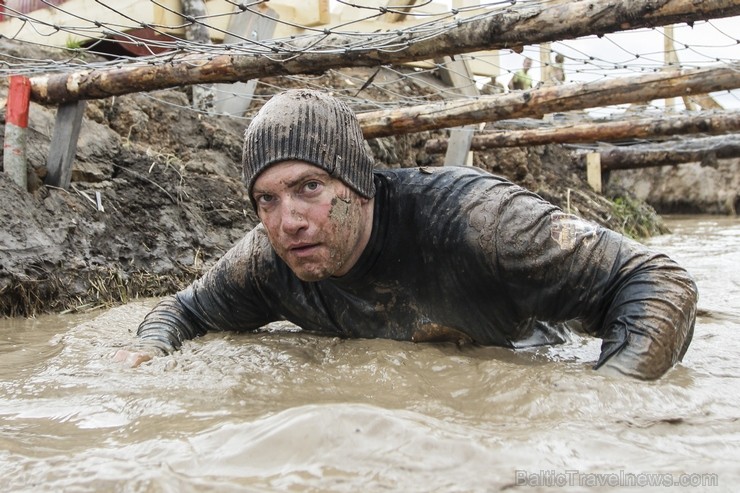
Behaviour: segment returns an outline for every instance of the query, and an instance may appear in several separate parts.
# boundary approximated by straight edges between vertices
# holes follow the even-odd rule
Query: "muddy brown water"
[[[186,343],[182,351],[132,370],[110,362],[109,356],[116,346],[126,342],[154,300],[136,302],[101,313],[70,316],[46,316],[31,320],[0,320],[0,491],[119,491],[123,492],[244,491],[594,491],[641,490],[736,491],[740,474],[740,219],[700,217],[668,220],[674,233],[649,240],[691,270],[700,288],[700,312],[694,341],[683,363],[656,383],[605,377],[588,369],[598,356],[599,342],[585,337],[555,348],[515,352],[497,348],[472,348],[375,340],[340,340],[287,332],[238,335],[217,333]]]

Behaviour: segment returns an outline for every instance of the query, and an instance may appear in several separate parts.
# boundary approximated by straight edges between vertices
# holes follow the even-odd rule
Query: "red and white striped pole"
[[[29,78],[22,76],[11,76],[6,113],[6,120],[3,150],[4,170],[17,185],[23,189],[27,189],[26,139],[28,120],[31,84]]]

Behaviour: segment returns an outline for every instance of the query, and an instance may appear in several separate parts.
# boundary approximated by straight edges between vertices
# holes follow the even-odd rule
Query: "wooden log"
[[[577,143],[601,141],[605,142],[628,139],[700,133],[707,134],[721,134],[740,131],[740,110],[729,111],[644,118],[602,123],[594,122],[536,129],[488,131],[480,132],[471,141],[471,150],[483,150],[491,148],[540,145],[556,143]],[[447,151],[447,139],[430,139],[425,146],[425,152],[430,153],[442,153]]]
[[[725,64],[720,67],[657,73],[614,79],[606,79],[587,84],[577,83],[553,86],[525,91],[516,91],[501,95],[482,96],[476,101],[456,100],[411,107],[362,113],[358,115],[365,137],[372,138],[460,126],[475,123],[525,117],[540,117],[547,113],[613,105],[661,98],[688,93],[706,93],[740,87],[740,62]]]
[[[733,134],[672,142],[627,146],[600,147],[597,151],[601,156],[601,166],[604,171],[653,167],[691,162],[705,162],[709,160],[724,159],[740,157],[740,135]]]
[[[740,3],[736,0],[633,0],[629,2],[614,2],[610,0],[593,1],[536,3],[498,11],[482,16],[459,20],[435,37],[424,31],[402,30],[382,35],[367,33],[365,46],[360,46],[358,36],[316,34],[290,41],[276,40],[253,47],[250,54],[229,53],[215,56],[211,54],[170,55],[148,58],[146,64],[133,64],[119,68],[110,68],[32,77],[32,100],[50,105],[80,99],[91,99],[191,84],[237,81],[269,76],[320,73],[332,68],[381,65],[403,63],[483,50],[489,50],[610,33],[623,30],[740,15]]]
[[[710,110],[715,109],[723,109],[725,108],[709,95],[705,94],[699,94],[688,97],[684,95],[684,98],[689,100],[691,105],[697,105],[704,109]]]

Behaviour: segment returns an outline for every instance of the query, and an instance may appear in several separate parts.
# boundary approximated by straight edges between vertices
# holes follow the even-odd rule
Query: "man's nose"
[[[291,200],[287,200],[282,204],[281,213],[281,226],[284,232],[290,234],[294,234],[304,228],[308,225],[305,212],[298,204]]]

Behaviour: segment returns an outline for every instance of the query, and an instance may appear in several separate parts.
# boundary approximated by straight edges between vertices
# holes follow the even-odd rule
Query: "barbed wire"
[[[308,22],[294,2],[257,0],[247,1],[220,0],[220,10],[208,1],[206,16],[193,17],[179,9],[180,3],[163,0],[141,0],[137,2],[116,2],[109,0],[0,0],[0,41],[17,41],[30,49],[0,54],[0,76],[58,73],[167,63],[181,55],[201,55],[207,59],[228,53],[264,57],[285,63],[307,53],[343,54],[375,50],[391,52],[409,49],[411,37],[417,43],[432,40],[459,26],[487,16],[546,6],[547,0],[477,2],[454,8],[447,1],[391,2],[383,6],[372,0],[303,0],[303,9],[317,17]],[[528,74],[534,85],[573,82],[589,83],[605,79],[675,68],[689,69],[740,61],[740,44],[733,18],[676,25],[671,35],[660,28],[642,29],[523,47],[522,51],[506,50],[458,55],[453,58],[466,61],[474,70],[469,85],[484,90],[487,83],[496,84],[496,91],[508,92],[507,83],[529,58],[533,62]],[[442,59],[405,65],[344,72],[331,70],[324,74],[261,79],[251,96],[254,106],[285,87],[332,87],[332,80],[343,79],[345,86],[335,90],[358,111],[418,104],[455,97],[474,97],[439,81],[440,70],[458,70]],[[195,23],[209,29],[211,44],[185,39],[184,30]],[[725,107],[740,108],[740,90],[712,94]],[[215,100],[242,97],[224,83],[215,87]],[[259,36],[258,22],[272,25],[272,34]],[[554,81],[550,75],[554,68],[562,69],[563,77]],[[616,108],[594,109],[594,115],[607,114]],[[560,67],[552,60],[556,53],[565,57]],[[666,48],[669,44],[675,61],[667,61]],[[651,108],[661,110],[662,102],[652,102]],[[390,22],[388,15],[404,19],[399,22]],[[57,49],[54,56],[48,55],[48,47]]]

